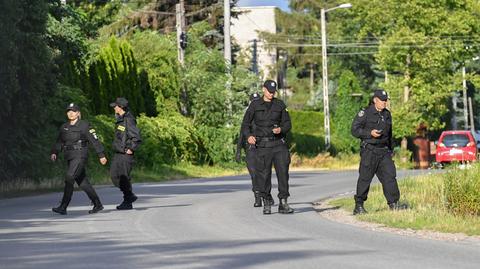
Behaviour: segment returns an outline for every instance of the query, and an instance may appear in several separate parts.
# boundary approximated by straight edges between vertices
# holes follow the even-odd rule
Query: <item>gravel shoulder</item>
[[[435,231],[427,230],[402,229],[398,228],[388,227],[383,224],[362,221],[357,219],[352,213],[336,206],[330,205],[330,201],[340,196],[314,201],[313,206],[320,216],[331,221],[354,226],[373,231],[391,233],[399,235],[433,240],[448,241],[480,245],[480,236],[471,236],[461,233],[444,233]],[[345,197],[345,194],[341,195]]]

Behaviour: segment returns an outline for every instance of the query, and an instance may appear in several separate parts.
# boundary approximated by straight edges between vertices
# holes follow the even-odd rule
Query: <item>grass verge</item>
[[[146,182],[159,182],[171,180],[191,178],[212,177],[229,176],[249,173],[243,164],[231,164],[227,166],[201,166],[185,163],[175,165],[171,166],[163,165],[156,168],[155,170],[138,167],[134,167],[132,173],[133,183]],[[9,182],[2,182],[0,185],[0,198],[8,198],[40,194],[55,191],[62,191],[64,185],[63,180],[63,176],[59,170],[56,177],[41,179],[34,181],[27,179],[19,179]],[[108,168],[97,165],[90,167],[87,171],[87,176],[92,184],[97,185],[112,185]]]
[[[416,230],[431,230],[440,232],[455,233],[463,233],[469,235],[480,235],[480,216],[477,214],[459,214],[452,210],[447,199],[449,196],[445,191],[445,182],[459,174],[463,177],[474,176],[478,175],[479,166],[478,165],[467,171],[460,171],[455,168],[453,170],[443,174],[435,174],[408,178],[399,182],[400,191],[402,196],[401,201],[409,203],[410,209],[403,211],[389,211],[380,184],[373,185],[369,194],[369,198],[365,203],[365,207],[369,213],[364,215],[357,216],[359,220],[371,222],[380,223],[390,227],[401,228],[408,228]],[[333,200],[329,203],[334,206],[339,206],[349,212],[353,212],[354,204],[353,197]]]

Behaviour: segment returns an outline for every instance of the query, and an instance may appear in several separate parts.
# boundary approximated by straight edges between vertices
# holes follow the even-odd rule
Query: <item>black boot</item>
[[[254,202],[254,207],[261,207],[262,205],[262,200],[260,196],[260,193],[256,191],[257,192],[254,192],[255,201]]]
[[[124,198],[124,200],[130,203],[134,203],[138,198],[134,193],[131,193],[128,197]]]
[[[397,202],[391,203],[388,204],[391,211],[392,210],[404,210],[408,209],[408,205],[403,203],[400,203],[398,200]]]
[[[132,203],[126,202],[128,201],[123,201],[121,204],[116,207],[118,211],[119,210],[128,210],[133,209]]]
[[[355,207],[353,211],[353,215],[362,214],[366,214],[368,213],[365,209],[363,205],[363,203],[356,203]]]
[[[67,213],[67,209],[66,211],[68,205],[69,204],[67,204],[63,202],[57,207],[52,208],[52,211],[59,214],[64,215],[68,214]]]
[[[272,206],[276,203],[275,202],[271,194],[268,194],[267,197],[267,199],[270,205]]]
[[[99,199],[95,199],[97,200],[92,201],[94,206],[93,206],[92,210],[89,210],[88,212],[89,214],[93,214],[98,212],[104,209],[103,205],[102,204]]]
[[[269,204],[267,199],[265,198],[263,198],[263,202],[264,206],[263,210],[263,214],[271,214],[271,205]]]
[[[279,213],[284,214],[290,214],[294,213],[294,209],[289,206],[287,202],[287,201],[286,197],[285,199],[280,199],[278,210]]]

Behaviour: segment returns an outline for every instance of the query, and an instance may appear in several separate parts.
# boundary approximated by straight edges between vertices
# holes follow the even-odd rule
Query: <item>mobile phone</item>
[[[383,134],[383,129],[379,129],[381,130],[377,130],[377,133],[381,134],[382,132]]]

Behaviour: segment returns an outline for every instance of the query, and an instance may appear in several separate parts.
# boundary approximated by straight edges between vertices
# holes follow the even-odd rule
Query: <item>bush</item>
[[[227,127],[219,128],[204,126],[199,126],[196,131],[197,134],[201,141],[203,146],[206,150],[207,154],[206,158],[202,161],[212,164],[222,164],[234,162],[235,152],[236,148],[236,144],[238,137],[239,131],[239,127],[234,126],[229,128]]]
[[[455,214],[466,215],[480,215],[480,165],[476,164],[469,169],[462,170],[457,168],[453,169],[444,175],[444,184],[445,200],[447,208]]]
[[[292,144],[292,153],[296,153],[301,156],[307,156],[311,157],[315,156],[324,150],[325,148],[323,133],[324,132],[323,125],[323,113],[314,111],[291,111],[289,112],[292,123],[292,129],[291,136],[287,140]]]
[[[174,164],[180,162],[189,162],[196,163],[205,158],[205,149],[203,149],[192,124],[192,120],[179,115],[173,114],[169,117],[162,118],[158,117],[147,117],[143,115],[137,119],[139,128],[142,136],[142,144],[138,151],[137,160],[140,165],[154,169],[154,170],[163,164]]]
[[[310,111],[288,111],[291,118],[292,124],[292,132],[297,133],[313,135],[323,135],[324,131],[324,118],[322,112]]]

